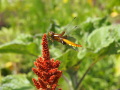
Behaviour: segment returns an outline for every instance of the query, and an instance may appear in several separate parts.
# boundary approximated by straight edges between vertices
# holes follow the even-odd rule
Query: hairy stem
[[[83,75],[81,79],[79,81],[75,89],[76,90],[80,90],[81,84],[86,75],[96,63],[102,59],[104,57],[101,58],[94,61],[93,61],[92,65],[91,63],[90,65],[86,71]]]
[[[69,90],[73,90],[72,84],[70,80],[64,75],[62,75],[62,76],[68,84]]]

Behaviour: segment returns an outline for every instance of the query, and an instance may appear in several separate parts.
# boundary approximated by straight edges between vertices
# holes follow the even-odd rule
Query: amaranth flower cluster
[[[42,57],[40,57],[37,59],[36,60],[34,63],[34,64],[36,67],[37,68],[32,68],[32,69],[37,76],[38,76],[38,80],[37,80],[33,78],[32,80],[37,89],[42,90],[55,90],[58,85],[57,82],[58,84],[58,79],[61,77],[62,73],[62,71],[59,71],[58,68],[60,64],[60,61],[56,60],[56,62],[54,59],[50,59],[50,55],[49,51],[47,38],[46,34],[44,34],[42,40]]]

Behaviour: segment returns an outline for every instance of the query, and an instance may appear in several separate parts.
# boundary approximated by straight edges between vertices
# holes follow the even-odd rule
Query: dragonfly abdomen
[[[66,39],[63,39],[64,42],[69,45],[75,47],[83,47],[81,45],[77,44],[74,43]]]

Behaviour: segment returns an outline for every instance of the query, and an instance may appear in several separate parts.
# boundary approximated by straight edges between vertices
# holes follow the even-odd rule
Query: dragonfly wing
[[[63,39],[64,42],[69,45],[75,47],[83,47],[81,45],[77,44],[74,43],[66,39]]]

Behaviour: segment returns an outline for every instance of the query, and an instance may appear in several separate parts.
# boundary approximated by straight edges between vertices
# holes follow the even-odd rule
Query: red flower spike
[[[37,88],[38,90],[40,87],[40,85],[38,81],[37,81],[33,78],[32,80],[34,84]]]
[[[47,82],[41,80],[43,79],[39,78],[38,79],[39,83],[41,84],[41,88],[44,89],[48,88],[47,87]]]
[[[44,60],[50,60],[50,56],[49,51],[47,38],[46,34],[44,34],[42,40],[42,53]]]
[[[33,72],[38,76],[38,82],[37,80],[33,78],[32,80],[37,89],[42,90],[55,90],[58,85],[58,83],[57,85],[58,81],[62,74],[62,71],[59,71],[58,68],[60,64],[60,61],[56,60],[56,62],[54,59],[50,59],[50,55],[48,45],[47,38],[46,34],[44,34],[42,40],[42,57],[40,57],[37,59],[36,60],[34,63],[34,64],[36,67],[37,68],[32,68]],[[58,89],[61,90],[63,89]]]

